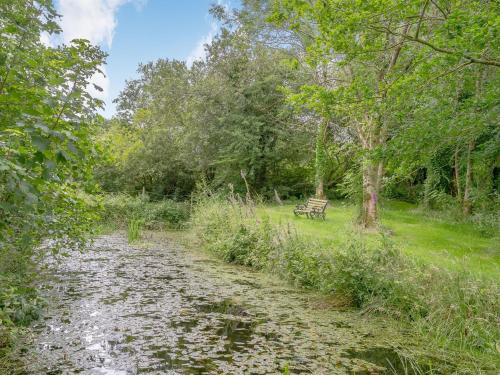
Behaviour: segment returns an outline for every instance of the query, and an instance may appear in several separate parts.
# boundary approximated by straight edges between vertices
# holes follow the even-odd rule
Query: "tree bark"
[[[459,155],[459,151],[458,147],[455,151],[454,156],[454,179],[456,198],[460,201],[461,201],[462,195],[460,179],[460,170]]]
[[[378,194],[380,186],[379,181],[379,166],[371,161],[367,160],[363,167],[363,196],[361,218],[361,225],[365,228],[372,228],[376,226],[378,221]]]
[[[365,116],[364,123],[357,128],[359,138],[364,151],[364,155],[362,167],[362,177],[363,181],[362,188],[362,203],[360,219],[360,224],[365,228],[373,228],[377,226],[378,222],[378,207],[379,193],[381,186],[384,168],[382,161],[373,160],[372,152],[385,142],[385,138],[384,129],[379,126],[370,116]]]
[[[316,174],[316,192],[315,197],[321,199],[325,199],[325,194],[324,189],[325,183],[324,183],[326,164],[326,134],[328,126],[327,121],[322,121],[319,126],[317,135],[316,144],[316,158],[315,162]]]
[[[472,163],[471,154],[473,150],[475,145],[474,141],[470,141],[468,145],[467,154],[466,174],[465,179],[465,183],[463,201],[463,214],[468,217],[472,212],[471,187],[472,189]]]
[[[319,199],[325,199],[324,186],[324,180],[323,176],[320,176],[317,180],[316,192],[315,197]]]

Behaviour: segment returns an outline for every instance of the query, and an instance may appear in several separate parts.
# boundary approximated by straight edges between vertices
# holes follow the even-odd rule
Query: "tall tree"
[[[303,90],[311,100],[328,102],[346,120],[345,124],[355,130],[363,153],[362,171],[363,177],[363,199],[361,215],[361,223],[366,227],[376,226],[378,215],[378,203],[384,172],[384,152],[390,134],[394,132],[393,127],[399,124],[395,115],[397,111],[398,95],[416,90],[412,78],[416,73],[419,77],[425,76],[428,81],[438,80],[444,76],[471,64],[496,66],[497,48],[492,46],[490,37],[498,32],[497,20],[491,16],[492,4],[479,1],[472,5],[462,6],[463,1],[451,1],[443,2],[420,0],[401,2],[392,0],[378,1],[348,2],[338,0],[318,1],[276,0],[270,21],[294,31],[309,32],[314,41],[307,49],[307,57],[311,65],[328,64],[336,68],[331,70],[338,81],[334,88],[317,85],[304,86]],[[417,67],[430,59],[438,63],[437,75],[432,77]],[[440,48],[445,42],[453,48]],[[469,34],[462,33],[463,29],[468,30]]]
[[[237,191],[245,192],[246,188],[241,175],[243,171],[251,190],[271,197],[275,189],[286,195],[290,193],[299,194],[310,183],[308,165],[311,157],[302,151],[311,148],[310,134],[299,127],[300,120],[287,102],[282,86],[298,81],[300,72],[279,61],[285,61],[287,50],[269,48],[242,27],[222,30],[207,49],[207,58],[203,61],[197,61],[189,68],[182,62],[163,60],[143,65],[139,69],[141,77],[129,83],[118,99],[119,118],[131,128],[136,129],[142,145],[133,152],[122,170],[128,176],[126,185],[135,185],[129,190],[136,191],[145,186],[148,192],[156,191],[159,195],[171,195],[176,185],[185,197],[193,188],[195,179],[203,178],[215,187],[226,186],[230,182]],[[144,168],[125,169],[126,165],[144,164]],[[191,177],[186,180],[182,175]]]

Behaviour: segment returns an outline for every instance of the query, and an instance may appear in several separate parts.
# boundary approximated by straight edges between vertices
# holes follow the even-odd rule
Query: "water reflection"
[[[383,321],[367,320],[355,312],[319,308],[313,295],[292,289],[274,280],[264,280],[261,274],[219,263],[200,254],[187,251],[169,241],[157,241],[147,247],[128,245],[121,235],[99,237],[90,251],[49,265],[46,285],[43,289],[50,304],[44,320],[34,326],[34,341],[25,355],[27,374],[63,374],[74,373],[115,375],[147,373],[158,374],[283,374],[286,367],[290,374],[307,373],[317,374],[382,373],[391,367],[399,371],[397,360],[403,362],[393,349],[404,338],[387,328]]]

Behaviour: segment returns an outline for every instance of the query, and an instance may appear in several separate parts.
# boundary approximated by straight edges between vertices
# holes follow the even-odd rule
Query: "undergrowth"
[[[121,229],[137,226],[138,223],[146,229],[161,229],[165,228],[174,229],[178,229],[182,228],[189,218],[189,207],[188,203],[169,200],[164,200],[151,202],[146,194],[135,197],[123,194],[117,194],[115,195],[104,195],[101,199],[101,222],[105,225]]]
[[[388,315],[410,324],[414,331],[427,337],[439,348],[460,351],[476,358],[496,358],[500,341],[498,310],[500,311],[499,286],[494,281],[477,277],[465,269],[461,273],[418,263],[398,250],[389,238],[381,235],[376,247],[367,248],[361,237],[355,234],[343,245],[332,248],[304,236],[299,236],[291,225],[280,226],[271,224],[268,219],[259,219],[252,204],[243,204],[235,200],[212,197],[199,197],[193,210],[191,227],[203,245],[226,261],[267,270],[286,278],[298,286],[341,296],[352,305],[366,311]],[[496,363],[484,363],[492,368]]]
[[[31,268],[33,265],[28,256],[29,252],[25,252],[18,249],[17,253],[12,253],[10,249],[0,249],[0,374],[14,374],[20,372],[20,363],[17,361],[15,351],[17,338],[23,333],[25,328],[33,321],[39,318],[44,302],[38,295],[36,290],[33,286],[32,278],[34,274]]]

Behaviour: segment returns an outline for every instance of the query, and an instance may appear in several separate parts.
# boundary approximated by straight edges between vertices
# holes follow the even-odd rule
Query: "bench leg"
[[[295,216],[298,217],[301,215],[306,215],[307,217],[308,213],[307,212],[303,212],[295,210],[293,211]]]

